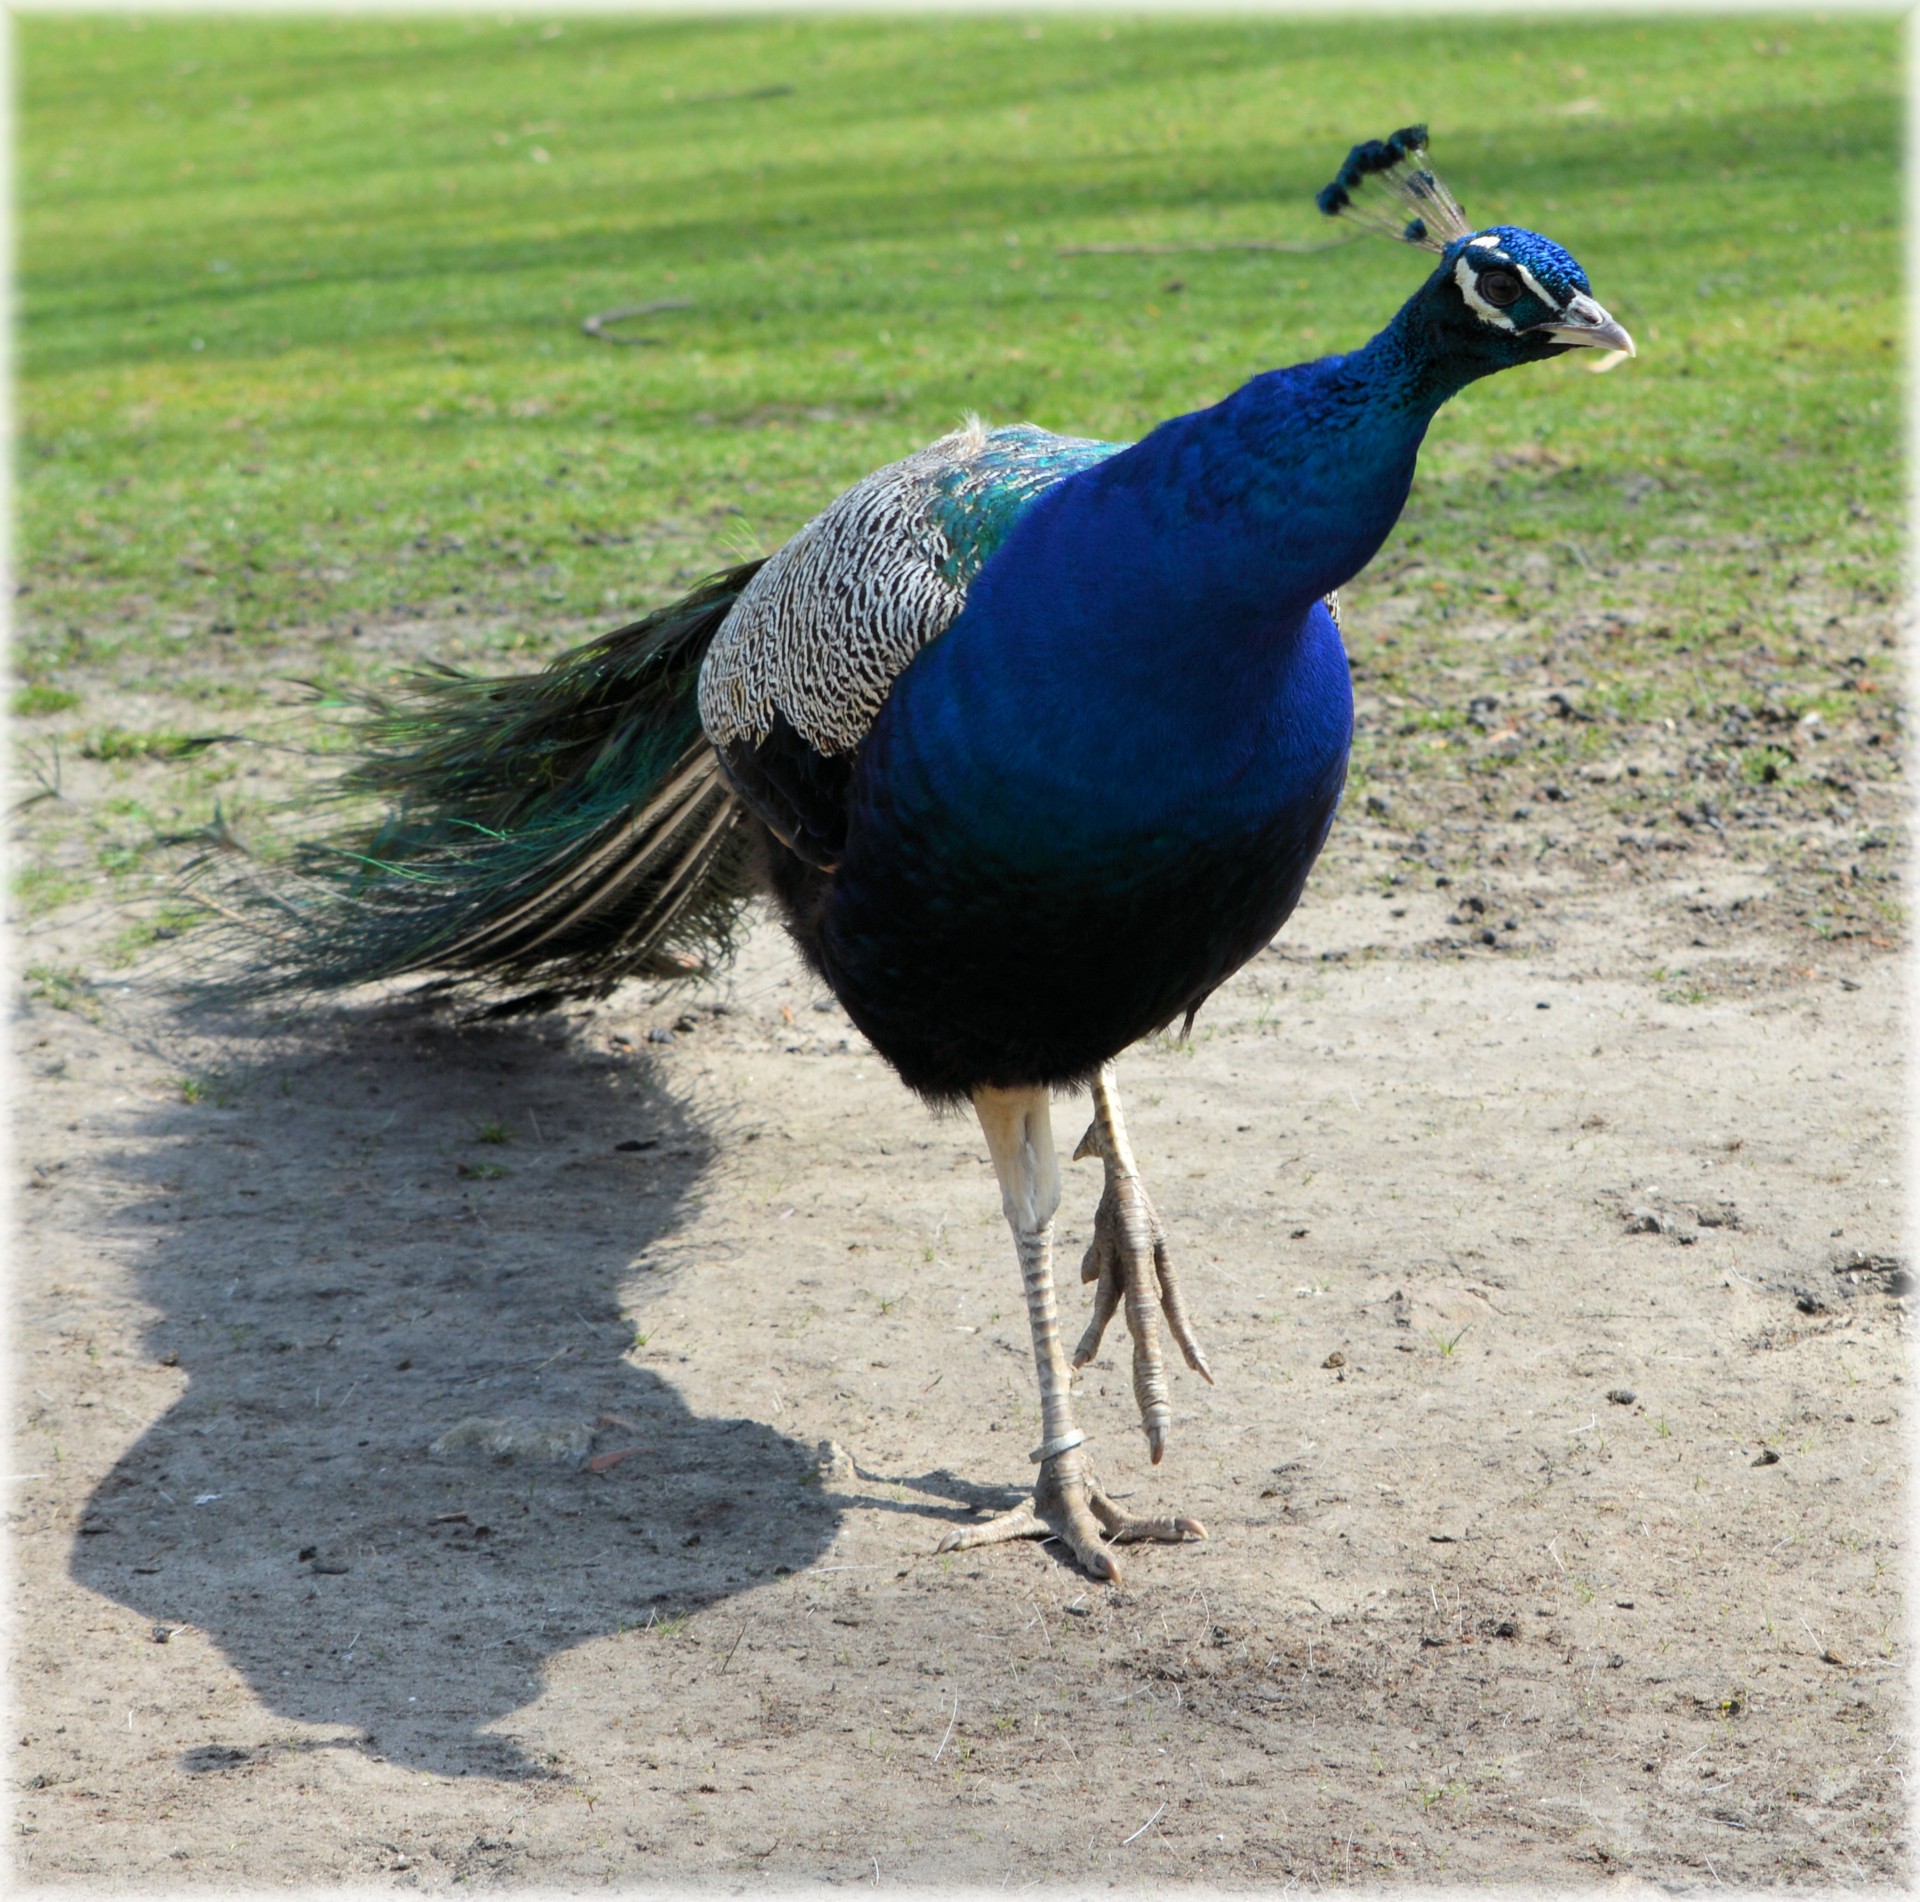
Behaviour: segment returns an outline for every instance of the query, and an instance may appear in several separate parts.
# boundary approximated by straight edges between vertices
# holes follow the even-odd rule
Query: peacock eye
[[[1495,270],[1479,275],[1476,286],[1480,294],[1489,304],[1499,308],[1510,306],[1520,297],[1523,286],[1513,273]]]

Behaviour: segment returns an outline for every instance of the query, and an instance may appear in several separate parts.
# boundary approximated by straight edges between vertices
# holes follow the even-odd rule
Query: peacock
[[[1217,986],[1272,939],[1294,909],[1341,799],[1354,719],[1336,592],[1368,563],[1402,513],[1425,432],[1442,403],[1479,378],[1582,348],[1634,351],[1565,248],[1508,224],[1475,229],[1429,163],[1424,127],[1355,146],[1318,206],[1435,255],[1431,275],[1362,348],[1269,372],[1129,445],[972,421],[851,487],[771,555],[728,568],[673,604],[518,679],[434,672],[372,708],[347,788],[387,804],[378,827],[302,847],[299,879],[273,893],[260,988],[324,990],[417,972],[523,1009],[707,970],[727,952],[749,899],[768,893],[804,959],[908,1088],[933,1105],[972,1105],[988,1145],[1024,1286],[1043,1420],[1031,1499],[946,1535],[941,1549],[1057,1536],[1091,1576],[1116,1580],[1115,1544],[1204,1538],[1194,1517],[1124,1512],[1095,1480],[1068,1390],[1124,1307],[1137,1405],[1154,1464],[1164,1457],[1171,1421],[1160,1320],[1197,1376],[1212,1380],[1124,1123],[1114,1060],[1138,1039],[1193,1017]],[[1098,1156],[1105,1178],[1081,1275],[1094,1285],[1091,1319],[1070,1357],[1062,1340],[1050,1257],[1060,1185],[1050,1099],[1086,1088],[1093,1116],[1075,1157]]]

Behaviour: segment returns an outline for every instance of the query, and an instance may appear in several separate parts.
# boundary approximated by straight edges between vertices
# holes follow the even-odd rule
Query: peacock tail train
[[[515,989],[501,1009],[539,1009],[568,997],[601,996],[628,977],[687,977],[730,949],[741,910],[753,892],[751,831],[700,725],[696,693],[701,662],[720,625],[761,564],[757,559],[712,577],[688,595],[637,622],[562,655],[540,672],[500,680],[439,667],[414,675],[398,695],[366,701],[359,760],[339,784],[341,795],[382,798],[389,809],[373,830],[339,831],[295,846],[290,877],[223,855],[228,874],[216,893],[199,879],[205,901],[249,936],[246,970],[213,988],[256,996],[332,990],[432,969],[444,985]]]

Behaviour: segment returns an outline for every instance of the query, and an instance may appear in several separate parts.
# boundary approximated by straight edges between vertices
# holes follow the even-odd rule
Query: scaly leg
[[[1174,1542],[1206,1536],[1192,1517],[1139,1519],[1120,1510],[1088,1474],[1080,1449],[1085,1437],[1072,1423],[1069,1394],[1071,1376],[1060,1340],[1051,1269],[1052,1219],[1061,1195],[1046,1089],[980,1090],[974,1100],[1001,1187],[1003,1207],[1014,1233],[1029,1314],[1041,1400],[1043,1444],[1033,1456],[1040,1466],[1034,1500],[986,1522],[948,1532],[936,1549],[946,1551],[1024,1537],[1061,1537],[1092,1576],[1118,1581],[1119,1572],[1105,1544],[1147,1540]]]
[[[1072,1358],[1076,1368],[1094,1359],[1109,1321],[1124,1300],[1128,1330],[1133,1339],[1134,1387],[1153,1464],[1161,1461],[1172,1419],[1154,1309],[1159,1306],[1189,1367],[1212,1385],[1212,1376],[1186,1316],[1159,1216],[1141,1183],[1124,1126],[1112,1066],[1106,1066],[1093,1084],[1094,1118],[1073,1159],[1099,1154],[1105,1166],[1105,1187],[1096,1213],[1094,1235],[1081,1264],[1082,1281],[1097,1283],[1093,1316]]]

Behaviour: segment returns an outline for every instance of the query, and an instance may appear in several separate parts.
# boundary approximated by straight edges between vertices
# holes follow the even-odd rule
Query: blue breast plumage
[[[1399,513],[1429,409],[1422,400],[1378,401],[1382,364],[1361,353],[1276,372],[1126,448],[1013,432],[947,441],[945,454],[970,465],[966,479],[940,478],[922,459],[883,471],[788,545],[830,544],[846,560],[852,523],[871,525],[877,494],[890,496],[885,559],[862,568],[947,609],[893,677],[857,744],[834,751],[818,670],[747,688],[724,629],[703,676],[703,709],[732,779],[775,835],[771,881],[799,942],[863,1030],[913,1087],[934,1098],[962,1097],[981,1085],[1079,1082],[1133,1039],[1192,1011],[1290,915],[1337,806],[1351,733],[1351,689],[1336,622],[1323,596],[1362,565]],[[764,652],[763,629],[807,610],[772,564],[736,611],[739,647]],[[969,587],[946,594],[960,545],[979,563]],[[862,627],[900,625],[868,609]],[[811,651],[789,635],[777,652]]]

